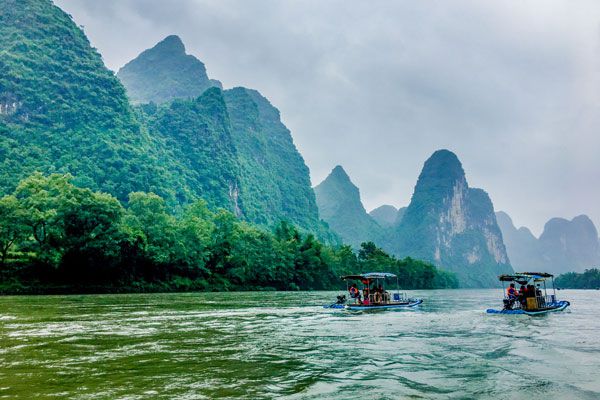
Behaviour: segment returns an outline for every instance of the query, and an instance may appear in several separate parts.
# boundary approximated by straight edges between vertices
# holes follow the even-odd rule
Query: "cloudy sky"
[[[342,164],[360,190],[367,210],[382,204],[407,205],[423,162],[436,149],[449,148],[462,160],[470,185],[488,190],[496,209],[508,211],[517,225],[528,226],[538,235],[549,217],[588,214],[600,227],[600,1],[513,1],[253,0],[55,0],[56,4],[71,14],[103,56],[107,66],[115,70],[171,33],[181,36],[189,52],[205,62],[210,77],[221,80],[226,87],[243,86],[259,89],[280,111],[311,171],[312,184],[318,184],[336,164]]]

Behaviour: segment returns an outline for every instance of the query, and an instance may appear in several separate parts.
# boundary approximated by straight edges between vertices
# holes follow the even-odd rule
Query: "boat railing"
[[[395,293],[397,292],[391,293],[386,291],[382,294],[376,293],[372,293],[368,295],[368,299],[371,304],[385,304],[395,302],[408,302],[408,297],[406,293]]]
[[[392,300],[395,302],[407,302],[409,298],[408,297],[406,293],[401,293],[395,292],[397,293],[393,293],[393,295]]]

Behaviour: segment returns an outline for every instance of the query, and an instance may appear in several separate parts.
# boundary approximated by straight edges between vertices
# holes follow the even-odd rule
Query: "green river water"
[[[568,311],[537,317],[485,314],[485,308],[499,306],[500,290],[411,291],[410,295],[424,298],[425,303],[415,310],[360,313],[322,309],[338,292],[136,294],[132,295],[30,296],[0,297],[0,398],[33,399],[210,399],[214,398],[367,399],[428,398],[599,399],[600,391],[600,291],[562,290],[559,296],[573,303]]]

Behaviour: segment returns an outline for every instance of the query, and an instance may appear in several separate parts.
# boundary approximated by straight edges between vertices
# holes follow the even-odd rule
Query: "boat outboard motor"
[[[345,295],[344,295],[337,296],[337,299],[336,304],[345,304],[346,302],[346,297]]]

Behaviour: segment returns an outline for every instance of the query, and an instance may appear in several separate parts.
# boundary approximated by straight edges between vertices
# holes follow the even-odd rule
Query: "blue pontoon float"
[[[382,272],[373,272],[363,274],[342,276],[341,279],[347,282],[347,289],[351,296],[348,303],[345,296],[338,296],[338,302],[324,307],[329,308],[336,308],[350,310],[379,310],[409,308],[415,307],[422,303],[423,299],[412,298],[408,298],[405,293],[400,293],[398,278],[395,274]],[[396,278],[396,290],[393,294],[386,291],[384,287],[386,279],[392,279]],[[362,290],[351,291],[350,282],[355,281],[361,282],[363,286]]]
[[[538,315],[565,310],[570,305],[570,301],[560,300],[557,299],[554,283],[553,275],[548,273],[534,272],[523,272],[506,275],[500,275],[499,279],[502,283],[504,297],[503,302],[504,306],[502,310],[492,309],[487,309],[487,313],[492,314],[515,314]],[[505,283],[512,284],[517,284],[526,289],[518,292],[516,295],[509,295],[505,287]],[[553,294],[548,295],[546,283],[547,279],[551,279]],[[543,282],[543,293],[541,286]]]

